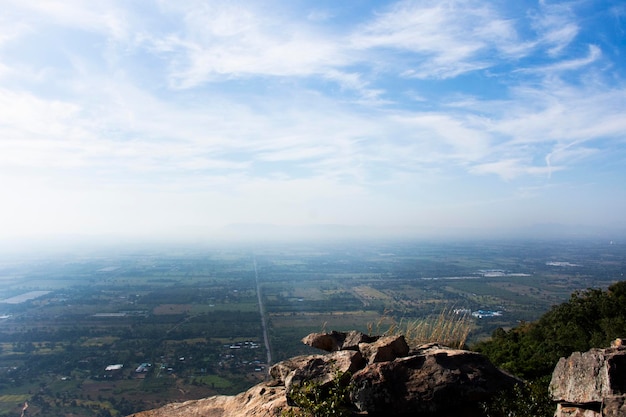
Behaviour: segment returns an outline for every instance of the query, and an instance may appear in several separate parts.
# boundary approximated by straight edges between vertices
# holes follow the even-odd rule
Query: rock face
[[[261,383],[244,392],[234,396],[215,396],[203,399],[170,404],[157,409],[136,413],[128,417],[242,417],[246,416],[259,417],[280,416],[281,410],[288,409],[284,387],[272,387],[265,383]]]
[[[343,332],[332,331],[331,333],[312,333],[302,339],[302,342],[306,345],[329,352],[332,352],[340,350],[359,350],[359,343],[371,343],[376,341],[380,337],[376,336],[369,336],[357,331]]]
[[[287,394],[287,400],[290,405],[296,405],[290,396],[292,389],[303,386],[306,383],[311,383],[319,385],[322,390],[330,386],[337,377],[344,375],[348,376],[357,371],[362,367],[364,360],[359,351],[337,351],[327,355],[313,355],[302,359],[301,366],[290,371],[284,380],[284,384]]]
[[[236,396],[216,396],[200,400],[168,405],[158,409],[133,414],[132,417],[213,417],[278,416],[296,404],[298,397],[293,393],[301,387],[313,385],[323,393],[340,384],[349,395],[348,405],[357,415],[378,416],[413,416],[446,417],[451,415],[480,416],[478,402],[487,400],[497,392],[511,387],[520,381],[496,368],[483,356],[477,353],[449,348],[433,344],[409,347],[403,336],[385,337],[370,336],[357,332],[314,333],[302,339],[305,344],[320,348],[330,353],[322,355],[299,356],[273,365],[269,372],[270,380]],[[623,403],[614,406],[623,407]]]
[[[477,404],[488,399],[504,387],[511,386],[517,381],[497,369],[483,356],[478,353],[442,348],[428,351],[424,354],[406,357],[390,361],[370,364],[353,376],[352,400],[360,411],[367,411],[369,415],[436,415],[454,410],[463,410],[462,415],[469,415],[471,410],[478,414]]]
[[[394,336],[382,337],[372,343],[359,343],[358,348],[369,364],[380,362],[392,361],[395,359],[407,356],[409,352],[409,347],[403,335],[399,336]]]
[[[620,344],[610,348],[604,349],[592,349],[584,353],[576,352],[566,358],[561,358],[554,371],[550,385],[550,394],[554,400],[558,402],[555,417],[611,417],[626,416],[626,347]]]

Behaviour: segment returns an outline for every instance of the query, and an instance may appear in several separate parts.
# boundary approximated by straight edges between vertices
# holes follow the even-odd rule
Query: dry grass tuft
[[[453,348],[464,348],[465,344],[473,326],[473,320],[470,314],[464,313],[458,313],[450,309],[444,309],[441,313],[423,319],[409,320],[402,320],[398,322],[384,315],[376,324],[368,323],[368,330],[371,335],[376,328],[376,334],[393,335],[403,334],[409,345],[414,346],[427,343],[438,343]],[[383,326],[391,321],[384,333],[380,331]]]

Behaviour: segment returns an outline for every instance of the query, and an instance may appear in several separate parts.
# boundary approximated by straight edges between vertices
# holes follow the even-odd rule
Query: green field
[[[307,333],[325,330],[384,330],[393,324],[435,316],[445,310],[499,312],[495,315],[474,319],[470,342],[485,339],[498,327],[509,328],[524,320],[534,320],[554,305],[566,300],[571,292],[590,287],[604,288],[623,277],[626,255],[625,246],[587,242],[526,242],[433,244],[410,242],[380,244],[302,246],[163,251],[132,251],[31,260],[0,260],[0,278],[4,284],[0,289],[0,416],[16,416],[28,400],[30,415],[63,416],[119,416],[173,402],[221,394],[234,394],[264,379],[268,368],[266,349],[270,349],[273,362],[311,350],[299,342]],[[18,302],[20,296],[33,291],[49,291],[39,297]],[[265,346],[261,322],[265,321],[271,346]],[[106,371],[107,365],[124,365],[119,369]]]

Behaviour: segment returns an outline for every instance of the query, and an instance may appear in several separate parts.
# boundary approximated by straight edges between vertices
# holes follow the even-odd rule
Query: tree
[[[500,328],[493,332],[491,340],[475,344],[474,349],[484,354],[495,364],[517,375],[527,379],[537,379],[551,374],[559,358],[568,356],[575,351],[586,351],[593,347],[608,347],[613,339],[626,334],[626,295],[626,281],[621,281],[610,286],[607,291],[597,289],[575,292],[568,301],[554,307],[537,321],[532,323],[523,323],[507,332]]]

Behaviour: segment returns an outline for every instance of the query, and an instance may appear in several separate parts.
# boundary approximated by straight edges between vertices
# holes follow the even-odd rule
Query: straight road
[[[255,277],[256,289],[258,300],[259,309],[260,313],[263,336],[267,354],[267,363],[268,367],[272,365],[271,348],[267,328],[266,316],[265,311],[262,300],[261,291],[258,276],[256,257],[254,256],[253,260]]]

